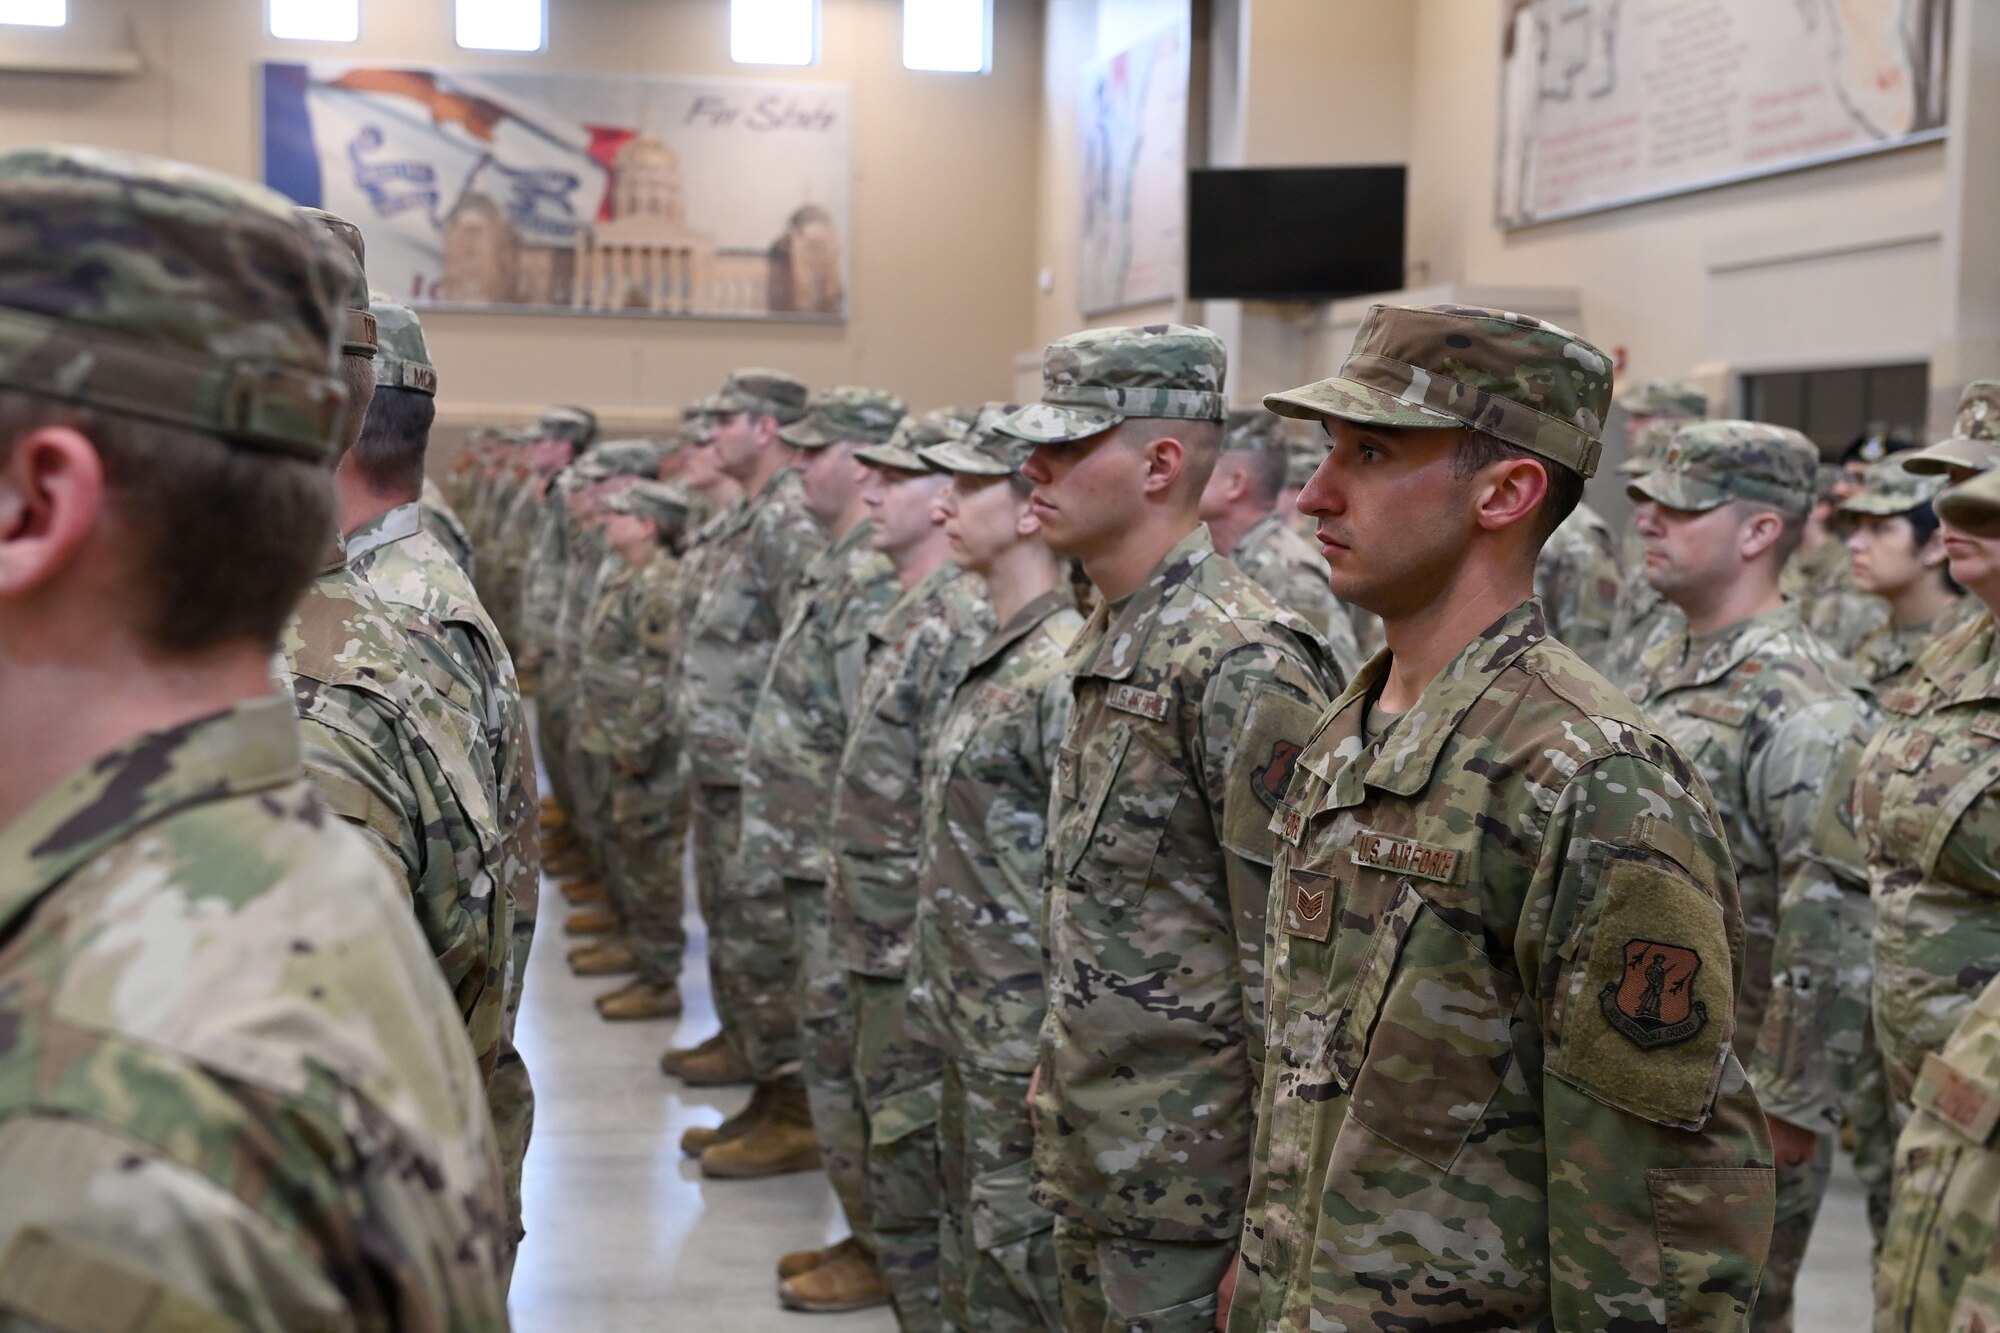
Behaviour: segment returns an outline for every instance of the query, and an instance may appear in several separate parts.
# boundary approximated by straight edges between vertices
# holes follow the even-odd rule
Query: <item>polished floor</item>
[[[717,1122],[747,1097],[747,1089],[691,1090],[660,1074],[655,1061],[666,1045],[697,1042],[715,1029],[697,920],[689,920],[693,949],[683,981],[688,1013],[678,1021],[613,1025],[597,1019],[590,998],[617,983],[572,977],[564,963],[563,902],[551,884],[545,891],[544,926],[532,951],[517,1039],[537,1085],[538,1116],[525,1174],[526,1239],[516,1268],[511,1305],[517,1333],[735,1333],[792,1329],[802,1333],[885,1333],[896,1325],[885,1309],[831,1317],[787,1313],[776,1304],[773,1261],[783,1251],[827,1243],[845,1232],[824,1177],[804,1173],[761,1182],[709,1181],[677,1148],[683,1128]],[[1796,1326],[1800,1333],[1860,1333],[1871,1326],[1867,1228],[1858,1184],[1843,1163],[1837,1172],[1799,1285]]]

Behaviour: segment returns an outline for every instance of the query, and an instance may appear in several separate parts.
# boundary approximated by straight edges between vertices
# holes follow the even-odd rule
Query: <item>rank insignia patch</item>
[[[1601,1009],[1610,1025],[1642,1049],[1653,1049],[1678,1043],[1694,1037],[1708,1023],[1707,1005],[1694,999],[1694,983],[1703,963],[1698,952],[1687,947],[1633,938],[1624,945],[1624,966],[1620,979],[1606,984],[1600,994]]]

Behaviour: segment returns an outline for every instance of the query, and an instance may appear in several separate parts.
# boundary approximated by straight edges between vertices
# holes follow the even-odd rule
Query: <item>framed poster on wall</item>
[[[1503,20],[1495,215],[1503,227],[1525,226],[1937,139],[1945,132],[1950,0],[1505,0]]]
[[[402,65],[272,62],[263,66],[265,181],[302,204],[327,208],[356,222],[367,240],[370,283],[378,290],[418,308],[692,318],[840,320],[846,313],[852,118],[848,90],[837,85],[698,79],[469,72]]]
[[[1173,299],[1180,295],[1185,261],[1189,41],[1185,25],[1174,25],[1083,71],[1078,112],[1083,178],[1079,268],[1079,300],[1086,316]]]

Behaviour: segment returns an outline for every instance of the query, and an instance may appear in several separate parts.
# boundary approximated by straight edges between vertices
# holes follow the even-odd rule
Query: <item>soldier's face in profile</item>
[[[2000,536],[1981,537],[1945,522],[1941,528],[1951,576],[1972,592],[1990,609],[2000,602]]]
[[[1126,444],[1115,428],[1080,441],[1036,447],[1020,471],[1035,485],[1030,498],[1031,511],[1040,523],[1045,541],[1056,552],[1088,561],[1099,552],[1114,548],[1131,526],[1131,520],[1143,500],[1147,463],[1145,450]]]
[[[1858,517],[1845,543],[1852,556],[1851,569],[1853,582],[1859,591],[1891,598],[1924,578],[1929,567],[1943,563],[1943,537],[1935,532],[1921,550],[1915,542],[1915,529],[1905,515],[1863,515]]]
[[[1727,504],[1705,511],[1677,510],[1646,499],[1635,504],[1633,524],[1645,541],[1645,577],[1650,586],[1677,605],[1685,595],[1728,587],[1735,581],[1742,566],[1745,515],[1736,505]]]
[[[807,509],[824,526],[829,526],[848,510],[866,480],[869,469],[854,459],[856,444],[844,441],[806,452],[801,463],[800,474]]]
[[[1034,522],[1028,513],[1028,503],[1016,494],[1005,477],[988,477],[959,474],[939,496],[938,510],[957,565],[977,573],[987,572],[999,556],[1021,539],[1021,528]]]
[[[943,474],[886,468],[871,468],[872,476],[864,485],[863,494],[875,520],[870,545],[896,562],[921,545],[934,532],[933,510],[938,494],[950,480]]]
[[[755,473],[759,441],[758,422],[766,420],[747,412],[732,412],[719,415],[715,420],[709,435],[716,465],[723,474],[740,482]]]
[[[1470,486],[1452,473],[1452,456],[1461,431],[1367,427],[1336,419],[1324,423],[1332,447],[1299,496],[1298,509],[1314,518],[1316,535],[1335,595],[1393,622],[1432,605],[1455,577],[1466,556],[1472,528]]]

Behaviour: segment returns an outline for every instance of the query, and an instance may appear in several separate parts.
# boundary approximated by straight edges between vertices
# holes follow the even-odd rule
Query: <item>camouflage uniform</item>
[[[740,870],[741,796],[750,722],[778,638],[807,567],[825,545],[825,535],[806,508],[798,472],[787,466],[777,471],[731,520],[711,535],[718,549],[689,620],[680,706],[694,785],[691,832],[708,933],[708,964],[717,1013],[730,1052],[751,1066],[769,1062],[767,1044],[795,1049],[798,1028],[790,997],[796,974],[788,951],[774,957],[762,949],[762,942],[789,935],[781,886],[744,880]],[[807,395],[803,384],[778,372],[749,370],[731,374],[715,406],[721,412],[746,411],[774,416],[785,426],[803,416]]]
[[[273,695],[127,741],[44,792],[0,831],[0,1247],[0,1327],[11,1329],[446,1329],[470,1333],[505,1330],[500,1185],[476,1069],[397,886],[351,832],[333,823],[301,772],[297,721],[288,700]],[[324,460],[340,439],[345,396],[333,365],[349,262],[273,193],[187,166],[96,149],[16,149],[0,161],[0,301],[8,333],[0,358],[0,386],[126,418],[169,424],[225,443],[244,459]]]
[[[475,578],[476,559],[472,537],[465,523],[437,483],[427,475],[423,480],[420,501],[424,529],[446,550],[468,580]]]
[[[1051,1216],[1029,1197],[1034,1131],[1025,1105],[1047,1003],[1042,974],[1047,891],[1042,862],[1051,787],[1071,705],[1067,652],[1084,624],[1064,586],[1026,604],[981,646],[952,697],[926,765],[924,870],[907,976],[910,1033],[945,1056],[938,1129],[943,1187],[940,1278],[946,1328],[1024,1333],[1062,1327]],[[1000,476],[1015,470],[1027,451],[946,443],[925,451],[926,459],[948,470]]]
[[[1535,596],[1543,603],[1550,633],[1587,660],[1610,638],[1622,581],[1616,541],[1602,517],[1581,502],[1548,539],[1537,560],[1534,584]]]
[[[305,769],[337,816],[359,827],[406,885],[419,922],[456,999],[483,1072],[491,1076],[498,1055],[508,983],[512,927],[508,900],[497,884],[499,830],[472,752],[466,721],[433,687],[429,661],[398,623],[406,620],[351,569],[337,535],[331,560],[305,595],[281,640],[283,665],[302,722]],[[368,313],[365,278],[357,264],[347,298],[349,321],[345,355],[373,352],[374,320]],[[360,258],[359,233],[337,219],[303,210],[323,222]]]
[[[1624,574],[1615,600],[1609,634],[1586,659],[1620,690],[1638,683],[1645,654],[1685,630],[1685,617],[1676,605],[1666,600],[1645,578],[1644,540],[1628,514],[1620,540],[1618,563]],[[1617,465],[1617,472],[1629,478],[1642,478],[1658,467],[1671,438],[1683,422],[1672,418],[1653,422],[1642,431],[1631,456]]]
[[[1472,640],[1405,714],[1370,721],[1390,663],[1379,655],[1349,687],[1306,747],[1272,825],[1280,840],[1271,896],[1269,1047],[1241,1276],[1229,1325],[1237,1333],[1341,1328],[1742,1329],[1769,1239],[1772,1189],[1765,1121],[1731,1047],[1740,926],[1728,851],[1698,775],[1631,703],[1548,634],[1538,602],[1527,600]],[[1266,400],[1275,410],[1399,426],[1477,426],[1588,476],[1609,391],[1610,359],[1564,331],[1514,314],[1457,308],[1374,308],[1340,377]]]
[[[1861,642],[1888,621],[1888,607],[1884,601],[1852,586],[1851,555],[1840,538],[1830,537],[1812,550],[1798,552],[1787,565],[1783,591],[1800,603],[1801,616],[1806,626],[1843,656],[1851,657]]]
[[[910,817],[922,803],[926,766],[953,690],[993,624],[981,581],[946,561],[903,592],[869,632],[868,660],[835,774],[828,842],[830,869],[826,890],[831,955],[847,969],[855,1036],[853,1071],[867,1135],[862,1170],[870,1238],[904,1331],[939,1327],[937,1119],[942,1068],[937,1051],[913,1039],[906,1025],[905,980],[919,890],[922,821]],[[932,470],[918,454],[919,441],[934,438],[913,418],[886,444],[861,449],[855,457],[873,466],[919,473]]]
[[[1815,1160],[1778,1170],[1776,1227],[1751,1326],[1771,1330],[1790,1329],[1793,1289],[1824,1191],[1843,1114],[1867,1042],[1871,914],[1859,848],[1845,822],[1819,820],[1828,775],[1850,774],[1877,720],[1864,681],[1801,621],[1798,607],[1790,604],[1696,638],[1685,633],[1647,653],[1640,683],[1627,690],[1703,777],[1717,811],[1736,872],[1744,934],[1736,1007],[1736,1040],[1765,1111],[1821,1137]],[[1740,421],[1705,421],[1680,428],[1661,467],[1630,485],[1630,496],[1687,512],[1747,499],[1801,519],[1812,507],[1816,451],[1802,435],[1784,428]]]
[[[494,871],[509,904],[512,922],[511,963],[503,1005],[503,1031],[489,1090],[513,1214],[518,1221],[519,1178],[533,1124],[533,1092],[527,1069],[511,1040],[537,913],[540,870],[537,793],[524,709],[511,658],[461,563],[433,536],[422,501],[401,506],[357,527],[347,540],[349,567],[391,606],[411,612],[401,626],[424,646],[435,646],[443,663],[470,692],[470,711],[477,724],[482,773],[489,780],[486,794],[501,837]],[[408,308],[376,296],[370,300],[381,342],[374,364],[377,386],[432,394],[437,383],[418,319]]]
[[[1992,469],[2000,460],[2000,380],[1973,380],[1964,388],[1955,416],[1952,435],[1922,449],[1897,455],[1894,460],[1908,472],[1921,475],[1944,475],[1957,468],[1978,472]]]
[[[1914,1110],[1896,1146],[1897,1162],[1895,1200],[1875,1284],[1877,1333],[1987,1333],[2000,1328],[2000,1149],[1996,1149],[1995,1125],[2000,1123],[2000,981],[1989,982],[1938,1053],[1926,1055],[1913,1092]]]
[[[1172,547],[1137,592],[1095,611],[1070,650],[1074,711],[1059,754],[1047,847],[1049,1013],[1041,1033],[1033,1198],[1057,1214],[1057,1253],[1066,1328],[1093,1333],[1145,1318],[1157,1330],[1207,1327],[1236,1239],[1247,1182],[1262,1037],[1263,924],[1272,842],[1266,823],[1293,760],[1339,677],[1319,636],[1216,553],[1204,526]],[[1044,355],[1044,399],[1003,422],[1000,429],[1039,446],[1089,438],[1131,417],[1221,420],[1225,353],[1207,329],[1169,325],[1089,331],[1053,342]]]

